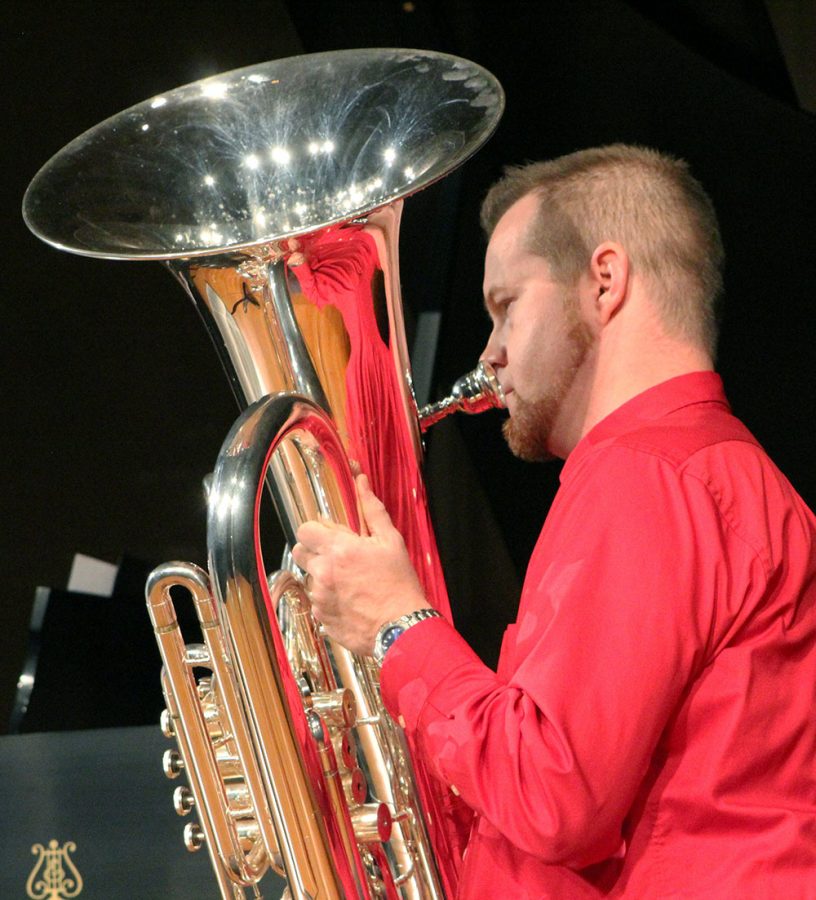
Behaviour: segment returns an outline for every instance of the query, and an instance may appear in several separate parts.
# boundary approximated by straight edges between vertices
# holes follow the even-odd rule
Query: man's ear
[[[591,257],[589,271],[591,299],[597,320],[602,326],[607,324],[621,308],[628,294],[629,282],[629,257],[622,245],[616,242],[606,241],[597,246]]]

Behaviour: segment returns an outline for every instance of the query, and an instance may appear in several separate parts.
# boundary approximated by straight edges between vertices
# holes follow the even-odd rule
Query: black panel
[[[26,883],[40,856],[31,849],[54,840],[59,848],[72,841],[76,848],[69,855],[83,882],[80,900],[216,900],[220,895],[205,849],[190,855],[183,846],[182,833],[185,822],[176,815],[172,805],[173,783],[162,774],[161,755],[170,744],[155,727],[1,737],[0,742],[0,781],[3,785],[3,802],[0,807],[0,897],[26,898]],[[279,897],[285,884],[271,872],[261,883],[264,896]],[[70,874],[67,864],[62,864],[66,874]]]

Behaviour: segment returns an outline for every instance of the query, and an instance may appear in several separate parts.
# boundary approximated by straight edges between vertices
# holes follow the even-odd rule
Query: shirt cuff
[[[380,683],[383,702],[390,713],[409,734],[414,731],[427,703],[439,684],[445,680],[451,672],[466,664],[481,664],[479,658],[449,622],[443,618],[431,618],[417,624],[405,631],[388,650],[381,672]]]

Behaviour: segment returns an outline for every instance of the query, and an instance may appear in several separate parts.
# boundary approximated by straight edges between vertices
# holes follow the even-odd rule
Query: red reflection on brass
[[[290,256],[290,270],[295,274],[304,296],[319,309],[331,304],[341,313],[350,348],[345,371],[345,409],[336,418],[344,420],[349,458],[357,461],[401,533],[429,600],[447,616],[451,614],[427,509],[426,497],[392,352],[386,284],[375,241],[365,226],[354,225],[325,231],[301,240],[295,255]]]

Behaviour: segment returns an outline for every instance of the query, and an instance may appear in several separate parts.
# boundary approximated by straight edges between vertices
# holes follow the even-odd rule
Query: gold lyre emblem
[[[39,855],[26,883],[27,896],[33,900],[69,900],[78,896],[83,888],[83,880],[69,854],[76,850],[76,845],[69,841],[60,848],[57,840],[53,839],[49,842],[47,850],[42,844],[32,845],[32,853]]]

